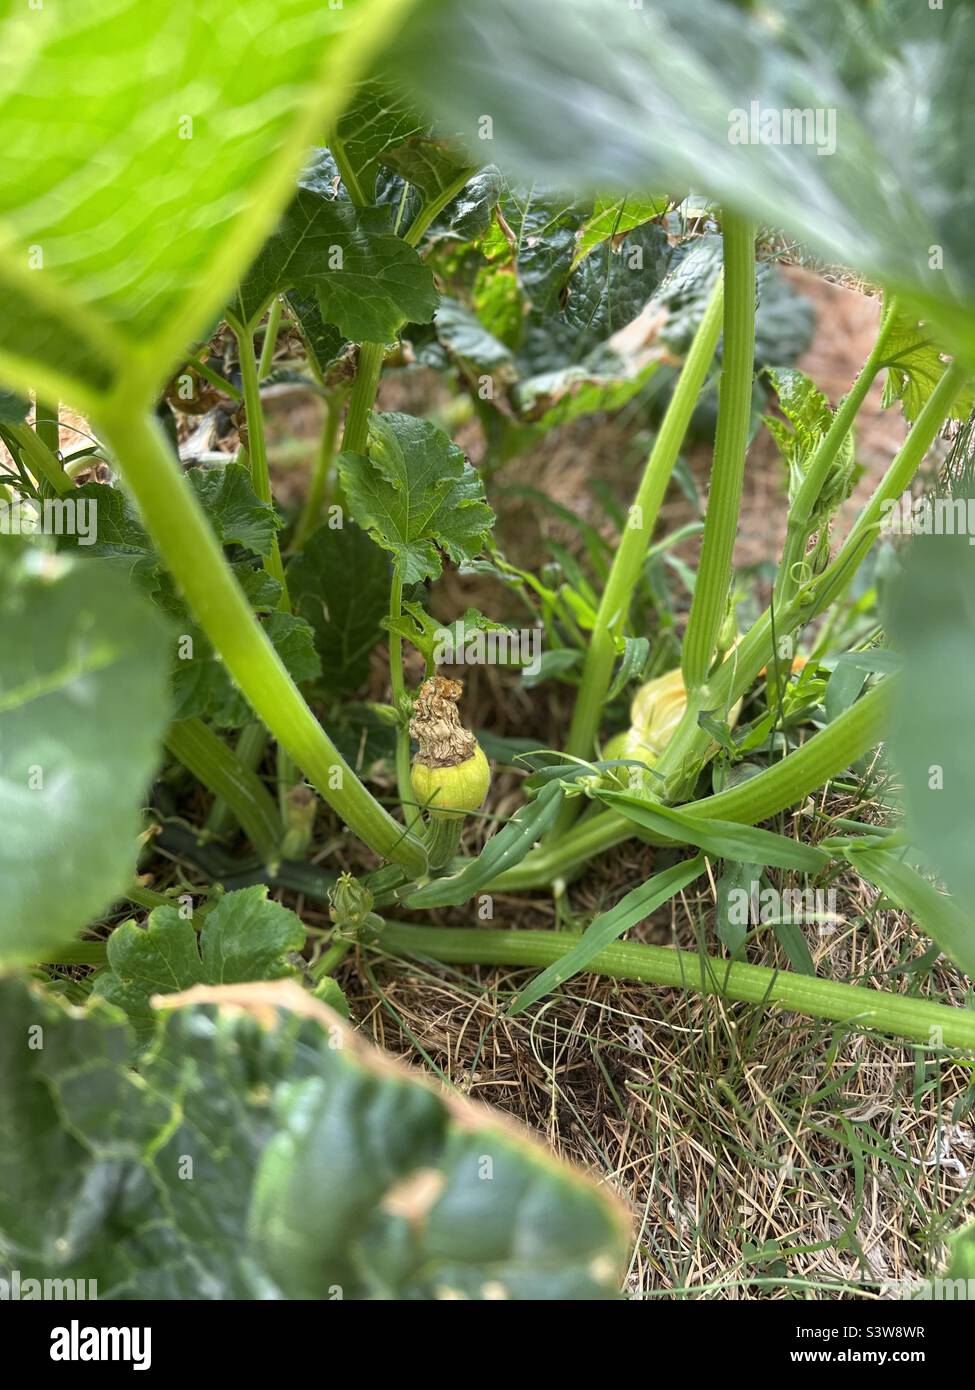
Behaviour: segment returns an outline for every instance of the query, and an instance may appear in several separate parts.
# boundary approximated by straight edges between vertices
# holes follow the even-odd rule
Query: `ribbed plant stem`
[[[202,509],[182,477],[179,466],[159,426],[151,418],[134,413],[126,400],[120,399],[111,404],[100,421],[103,433],[118,458],[124,477],[159,553],[178,583],[213,646],[257,714],[329,804],[369,848],[419,875],[427,869],[423,846],[400,826],[363,786],[312,713],[250,607],[226,560]]]
[[[384,355],[384,345],[379,343],[364,343],[360,345],[356,374],[345,424],[341,447],[343,451],[363,453],[367,447],[369,415],[373,408],[381,374]]]
[[[798,590],[791,600],[775,612],[775,632],[778,642],[824,611],[842,594],[873,544],[885,504],[896,499],[908,487],[947,417],[968,376],[965,368],[954,362],[946,369],[903,444],[833,560],[809,584]],[[748,690],[762,668],[774,657],[772,637],[772,608],[761,615],[713,675],[699,700],[689,700],[688,708],[655,769],[664,780],[664,793],[670,800],[700,768],[711,743],[710,736],[698,727],[697,716],[702,706],[725,711]]]
[[[588,964],[588,971],[621,979],[636,980],[757,1004],[777,1004],[788,1010],[881,1032],[937,1047],[975,1049],[975,1012],[914,998],[832,981],[670,948],[621,941],[600,951]],[[415,927],[387,922],[381,933],[381,945],[393,953],[449,963],[547,967],[579,945],[577,933]]]
[[[591,758],[615,661],[617,639],[622,635],[636,584],[639,579],[661,505],[692,415],[712,361],[722,323],[723,299],[723,278],[719,276],[679,377],[647,462],[604,587],[590,638],[565,751],[570,757]]]
[[[692,695],[705,684],[727,607],[732,569],[732,556],[737,531],[751,408],[754,361],[755,278],[754,224],[727,212],[724,217],[724,322],[722,371],[719,387],[719,410],[702,547],[693,599],[682,650],[682,669],[686,688]]]

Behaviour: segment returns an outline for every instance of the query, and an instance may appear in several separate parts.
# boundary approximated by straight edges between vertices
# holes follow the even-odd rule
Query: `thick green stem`
[[[686,359],[649,457],[606,581],[590,638],[565,751],[572,757],[588,758],[592,755],[615,660],[617,639],[623,634],[635,586],[639,580],[658,514],[694,409],[713,358],[722,322],[723,300],[723,278],[719,277]]]
[[[256,774],[242,765],[231,748],[201,720],[193,718],[174,722],[170,727],[165,740],[167,748],[200,782],[221,799],[244,830],[263,862],[273,869],[279,863],[282,826],[274,801]]]
[[[847,984],[665,947],[623,941],[605,948],[592,958],[587,970],[615,978],[641,981],[762,1005],[775,1003],[785,1009],[942,1048],[975,1049],[975,1011],[947,1006],[904,995],[893,995],[864,986]],[[449,963],[549,967],[579,945],[576,933],[414,927],[387,922],[380,935],[381,946],[396,954]]]
[[[360,345],[356,374],[346,419],[342,442],[342,451],[364,453],[367,445],[369,415],[373,408],[381,374],[384,355],[384,345],[377,343],[364,343]]]
[[[302,549],[309,536],[317,526],[324,506],[327,493],[329,476],[334,460],[341,410],[342,393],[335,392],[326,399],[324,420],[314,467],[306,499],[292,541],[292,550],[297,553]]]
[[[719,411],[704,533],[696,585],[682,650],[682,668],[686,689],[692,694],[705,685],[727,608],[750,421],[754,362],[755,276],[754,225],[728,213],[724,218],[724,268],[725,280],[723,360],[719,391]]]
[[[830,565],[774,614],[775,635],[779,642],[828,608],[849,584],[873,543],[886,504],[898,498],[909,485],[946,419],[968,375],[965,369],[956,363],[948,366],[894,460]],[[664,793],[668,800],[678,795],[714,747],[709,735],[698,726],[698,714],[705,709],[726,711],[750,688],[763,666],[774,659],[772,610],[767,608],[712,676],[705,689],[689,701],[688,708],[655,769],[664,780]]]
[[[802,746],[744,783],[680,808],[687,814],[705,819],[716,819],[754,825],[792,806],[836,776],[883,737],[889,709],[890,681],[875,687]],[[652,844],[670,844],[671,840],[637,828],[632,821],[612,810],[590,817],[552,846],[532,853],[489,884],[490,890],[511,892],[544,886],[583,868],[590,859],[628,838],[638,837]]]
[[[187,598],[199,622],[253,709],[330,805],[370,849],[419,875],[427,868],[423,847],[398,824],[366,789],[342,757],[312,713],[250,607],[229,566],[201,508],[185,482],[160,427],[152,419],[134,414],[126,401],[119,399],[111,405],[101,421],[105,438],[111,445],[157,549]]]

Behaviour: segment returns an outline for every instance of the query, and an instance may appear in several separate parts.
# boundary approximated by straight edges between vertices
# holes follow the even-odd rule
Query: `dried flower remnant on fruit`
[[[414,761],[432,768],[450,767],[463,762],[474,756],[477,745],[475,737],[461,725],[457,705],[464,686],[459,682],[437,675],[424,681],[416,698],[408,730],[419,746]]]

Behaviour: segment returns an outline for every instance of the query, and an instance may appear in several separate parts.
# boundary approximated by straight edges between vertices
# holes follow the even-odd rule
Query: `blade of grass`
[[[626,895],[608,911],[598,914],[585,930],[574,948],[563,954],[518,994],[507,1011],[509,1017],[514,1017],[575,975],[586,969],[603,948],[615,942],[625,932],[642,921],[704,871],[705,863],[703,855],[697,855],[653,876]]]

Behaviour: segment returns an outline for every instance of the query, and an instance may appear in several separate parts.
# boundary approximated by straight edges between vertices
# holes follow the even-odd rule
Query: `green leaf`
[[[426,125],[401,94],[387,84],[371,80],[358,85],[348,105],[329,136],[328,143],[353,201],[362,206],[376,201],[376,174],[388,151],[401,145],[409,138],[423,133]]]
[[[671,200],[666,196],[645,198],[624,194],[597,197],[593,211],[580,230],[572,269],[576,268],[595,248],[611,238],[621,237],[634,228],[657,218],[666,212]]]
[[[157,760],[168,713],[167,673],[170,641],[162,621],[141,594],[116,579],[99,564],[74,565],[65,559],[28,550],[19,566],[10,564],[0,591],[0,855],[4,902],[0,925],[0,960],[36,960],[43,950],[63,943],[109,905],[135,871],[140,807]]]
[[[970,979],[975,981],[975,919],[963,912],[952,899],[941,893],[908,864],[902,862],[888,851],[859,848],[849,848],[845,854],[858,871],[908,913],[915,921]]]
[[[771,367],[767,374],[777,395],[779,408],[786,417],[785,421],[768,415],[763,418],[787,465],[789,476],[789,498],[791,502],[807,473],[816,450],[832,424],[833,413],[825,396],[805,373],[797,369]],[[820,497],[822,506],[834,508],[847,498],[854,482],[854,445],[852,431],[842,442]]]
[[[338,466],[347,502],[356,521],[385,549],[393,554],[405,585],[438,576],[442,569],[441,549],[457,564],[474,558],[486,543],[495,516],[484,500],[483,482],[457,446],[432,423],[406,414],[390,413],[370,416],[368,457],[347,452],[339,456]]]
[[[25,421],[30,408],[29,400],[15,393],[0,389],[0,424],[20,424]]]
[[[833,263],[854,266],[915,300],[975,359],[975,246],[959,209],[972,209],[975,192],[970,156],[972,125],[966,96],[975,37],[975,15],[970,6],[919,7],[910,0],[888,0],[883,6],[851,6],[843,0],[799,0],[769,8],[744,6],[731,0],[661,0],[633,7],[616,0],[564,0],[555,26],[548,0],[465,0],[464,4],[427,3],[397,51],[397,63],[434,116],[476,146],[483,113],[493,113],[492,155],[507,171],[580,193],[696,187],[743,215],[789,231]],[[783,111],[820,112],[820,129],[800,132],[800,140],[780,128]],[[763,138],[760,122],[765,112],[779,118],[779,140]]]
[[[174,905],[154,909],[143,927],[129,920],[116,928],[108,939],[108,972],[99,976],[94,992],[122,1010],[129,1017],[141,1038],[146,1041],[155,1031],[156,1016],[149,1002],[153,995],[174,993],[199,984],[234,984],[293,976],[297,970],[285,958],[288,953],[301,951],[307,937],[301,921],[293,912],[268,898],[268,887],[262,884],[227,893],[203,917],[199,937],[191,919],[185,919]]]
[[[882,398],[883,407],[888,407],[896,401],[900,401],[905,419],[910,423],[914,422],[943,375],[946,364],[946,353],[937,342],[932,327],[902,314],[894,320],[885,343],[884,365],[887,369]],[[957,396],[947,418],[961,420],[967,419],[975,406],[975,388],[970,386]]]
[[[210,720],[217,728],[239,728],[254,718],[250,705],[234,683],[224,663],[216,654],[200,628],[190,622],[179,637],[192,639],[192,655],[182,657],[178,651],[173,666],[174,718],[180,720],[196,717]],[[315,636],[311,625],[303,617],[281,611],[272,611],[264,618],[263,625],[275,649],[295,681],[299,684],[313,680],[321,674],[321,663],[315,648]]]
[[[516,1016],[574,976],[584,970],[600,951],[617,940],[628,930],[642,921],[704,871],[705,864],[702,856],[698,855],[657,874],[627,894],[612,908],[596,916],[582,934],[577,946],[539,974],[528,986],[521,990],[507,1011],[509,1017]]]
[[[301,186],[279,225],[248,272],[232,308],[244,324],[253,325],[273,295],[288,290],[316,297],[324,322],[334,324],[344,339],[385,343],[394,338],[405,322],[429,323],[438,303],[432,275],[412,247],[393,233],[388,207],[357,207],[345,197],[331,196],[312,187]]]
[[[136,0],[77,0],[68,8],[52,4],[27,12],[7,1],[0,12],[0,51],[17,55],[17,82],[4,84],[0,113],[7,157],[0,173],[0,287],[5,307],[0,333],[0,375],[23,391],[39,384],[47,396],[87,407],[125,382],[132,410],[149,402],[188,344],[207,330],[239,275],[273,227],[315,125],[336,116],[370,51],[386,40],[400,0],[348,0],[339,8],[313,0],[204,0],[148,9]]]
[[[404,180],[420,189],[426,203],[432,203],[440,199],[463,178],[466,182],[474,172],[474,166],[457,142],[424,134],[414,134],[395,148],[387,149],[383,157],[383,163],[397,172]]]
[[[323,686],[332,694],[350,694],[360,687],[368,675],[370,654],[382,634],[381,624],[389,603],[390,567],[386,554],[357,526],[352,523],[336,530],[324,525],[310,536],[300,554],[290,563],[287,574],[289,591],[297,612],[310,624],[321,665]]]
[[[516,375],[512,353],[509,348],[485,328],[476,315],[455,300],[443,295],[435,317],[435,325],[438,338],[454,355],[478,369],[489,374],[498,374],[501,380],[512,378]]]
[[[728,863],[724,873],[716,881],[715,927],[718,937],[732,956],[737,956],[746,942],[748,933],[747,921],[740,920],[743,914],[739,911],[731,912],[731,894],[735,892],[738,903],[743,892],[750,901],[760,878],[761,866],[756,864]]]
[[[471,241],[481,236],[489,227],[503,187],[503,181],[500,171],[493,164],[477,171],[431,226],[429,234],[435,237],[449,237],[462,241]]]
[[[564,793],[557,781],[545,785],[533,800],[520,808],[507,824],[490,839],[477,859],[468,862],[458,873],[439,878],[410,895],[405,904],[410,909],[461,905],[505,870],[519,863],[555,821]]]
[[[0,983],[0,1248],[26,1277],[96,1279],[99,1299],[492,1299],[588,1299],[616,1297],[627,1247],[627,1222],[618,1205],[581,1174],[560,1163],[508,1121],[501,1128],[484,1110],[435,1089],[369,1046],[310,994],[290,980],[197,988],[165,999],[156,1039],[135,1068],[130,1027],[100,1001],[83,1012],[10,978]],[[40,1027],[43,1047],[27,1045]]]
[[[254,490],[249,470],[236,462],[215,468],[192,468],[186,471],[186,476],[207,514],[218,540],[224,545],[239,544],[252,553],[263,557],[269,555],[274,536],[281,523],[272,505],[259,499]]]
[[[829,866],[830,856],[818,848],[769,831],[728,821],[692,816],[679,809],[648,801],[630,793],[598,789],[599,797],[636,824],[665,836],[671,840],[696,846],[710,856],[741,863],[759,864],[814,873]]]
[[[309,356],[313,361],[326,386],[344,384],[354,370],[354,362],[346,355],[351,353],[351,346],[336,326],[325,321],[317,298],[312,292],[304,295],[291,290],[284,297],[293,315]]]

